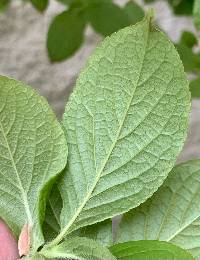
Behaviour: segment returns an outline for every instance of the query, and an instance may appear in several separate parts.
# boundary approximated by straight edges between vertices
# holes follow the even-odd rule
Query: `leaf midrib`
[[[4,130],[1,120],[0,119],[0,124],[1,130],[3,134],[4,139],[6,143],[6,144],[10,157],[13,168],[16,174],[17,180],[19,185],[19,189],[21,193],[22,197],[23,203],[27,217],[27,218],[29,225],[32,225],[32,218],[31,214],[27,197],[26,193],[21,182],[17,168],[15,164],[15,163],[10,147],[9,143],[7,139],[7,137]]]
[[[144,52],[141,64],[136,82],[135,87],[132,94],[129,102],[126,109],[120,125],[118,130],[114,141],[106,158],[103,163],[102,167],[101,167],[94,183],[84,200],[69,223],[65,226],[59,235],[51,242],[50,242],[48,246],[54,246],[61,242],[66,235],[70,233],[69,231],[71,226],[73,225],[76,220],[83,209],[90,198],[97,184],[101,177],[103,171],[105,167],[106,166],[112,152],[118,140],[123,126],[129,110],[134,97],[135,92],[138,86],[138,82],[139,82],[144,63],[145,58],[147,50],[148,43],[149,37],[149,27],[148,29],[146,43],[144,48]],[[94,127],[93,129],[93,136],[94,134]]]

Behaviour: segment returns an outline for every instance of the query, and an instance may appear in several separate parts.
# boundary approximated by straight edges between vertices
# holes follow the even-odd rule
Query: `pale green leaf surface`
[[[197,29],[200,29],[200,0],[194,0],[193,14],[194,22],[195,25]]]
[[[141,206],[125,214],[123,218],[118,231],[117,242],[123,242],[131,240],[159,240],[171,242],[189,251],[196,259],[200,259],[200,179],[200,160],[193,160],[175,167],[172,171],[162,187],[156,192],[154,196]]]
[[[44,248],[40,253],[49,259],[62,258],[64,258],[78,260],[116,260],[116,258],[112,255],[108,249],[97,242],[96,241],[81,237],[73,237],[68,239],[62,243],[56,246],[51,247],[46,249]]]
[[[1,177],[0,186],[0,215],[9,225],[17,236],[26,222],[33,227],[33,242],[35,247],[40,246],[43,240],[40,225],[43,219],[46,195],[55,178],[65,166],[67,159],[67,146],[64,134],[61,127],[57,121],[55,116],[46,101],[30,88],[20,82],[0,76],[0,173]]]
[[[109,246],[113,244],[113,238],[112,225],[112,221],[113,220],[109,219],[102,222],[89,226],[84,227],[77,232],[79,236],[86,237],[94,240],[99,242],[101,245],[105,246]]]
[[[194,259],[189,253],[181,248],[169,243],[161,241],[152,241],[144,240],[142,241],[135,241],[118,244],[111,247],[110,249],[114,256],[119,260],[134,260],[132,259],[139,260],[190,260]]]
[[[173,45],[164,34],[154,29],[147,18],[140,23],[122,30],[105,39],[92,56],[89,61],[85,70],[81,73],[74,91],[66,108],[63,120],[69,147],[68,167],[60,186],[61,193],[64,205],[61,215],[62,232],[53,243],[62,240],[63,236],[81,227],[99,222],[125,212],[137,206],[151,196],[164,181],[172,167],[183,145],[186,136],[190,103],[190,97],[188,85],[181,61]]]

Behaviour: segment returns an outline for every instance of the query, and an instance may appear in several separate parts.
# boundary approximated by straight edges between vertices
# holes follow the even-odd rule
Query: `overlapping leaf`
[[[5,77],[0,77],[0,173],[1,177],[0,188],[0,215],[18,235],[22,227],[27,223],[32,227],[32,247],[36,249],[43,241],[42,233],[40,226],[43,219],[46,196],[55,178],[65,166],[67,158],[67,146],[64,134],[52,111],[49,107],[46,101],[29,88],[22,83]]]
[[[175,167],[164,184],[152,198],[138,208],[124,215],[120,227],[117,238],[117,241],[122,242],[132,240],[159,240],[171,242],[185,249],[189,250],[196,259],[200,259],[200,203],[199,205],[200,197],[200,160],[193,160],[195,161],[190,161]]]
[[[142,260],[190,260],[195,259],[188,252],[172,244],[166,242],[156,241],[152,241],[144,240],[142,241],[133,241],[115,245],[110,248],[111,252],[116,256],[118,260],[129,260],[133,259]]]

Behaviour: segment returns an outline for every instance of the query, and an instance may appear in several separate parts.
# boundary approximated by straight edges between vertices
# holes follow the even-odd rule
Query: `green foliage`
[[[0,216],[5,219],[14,232],[18,234],[26,222],[33,228],[32,235],[32,247],[37,249],[43,242],[43,237],[40,226],[43,221],[46,197],[53,181],[60,172],[65,167],[67,156],[67,150],[66,141],[62,130],[53,113],[44,99],[39,96],[32,90],[20,82],[3,77],[0,77],[0,143],[1,147],[0,152],[0,170],[1,174],[0,191]]]
[[[183,31],[181,36],[180,43],[185,44],[186,46],[191,48],[198,44],[198,41],[195,35],[191,32],[187,31]]]
[[[62,258],[67,258],[79,260],[116,260],[116,259],[110,252],[106,247],[102,247],[99,243],[93,240],[87,239],[89,238],[77,237],[73,237],[68,239],[64,242],[60,244],[50,248],[45,249],[45,247],[41,252],[41,254],[49,259]]]
[[[131,24],[135,24],[143,19],[144,15],[144,12],[142,8],[136,3],[132,0],[128,1],[124,7],[124,11],[128,18],[131,23]]]
[[[47,8],[48,4],[49,1],[47,0],[30,0],[33,5],[37,10],[42,12]]]
[[[194,98],[200,98],[200,78],[197,78],[193,80],[190,82],[190,88],[191,96]]]
[[[195,53],[193,50],[194,45],[198,44],[197,43],[197,40],[195,36],[190,32],[183,32],[180,42],[177,45],[176,43],[176,47],[179,53],[181,59],[184,65],[184,68],[186,72],[198,72],[200,69],[200,53]]]
[[[81,45],[83,41],[84,35],[84,30],[87,23],[90,23],[95,30],[96,31],[104,36],[110,35],[112,33],[124,27],[137,22],[141,20],[144,15],[143,10],[138,5],[131,1],[124,7],[124,9],[115,4],[110,0],[89,0],[85,1],[77,0],[75,1],[71,1],[69,8],[69,10],[62,13],[55,17],[49,29],[47,45],[49,56],[52,61],[60,61],[69,57],[76,52]],[[66,4],[69,2],[64,0]]]
[[[110,1],[101,1],[97,0],[95,1],[91,1],[89,6],[87,10],[88,14],[88,19],[91,24],[95,30],[96,31],[105,36],[107,36],[118,30],[131,24],[134,24],[140,21],[144,16],[144,12],[141,7],[134,2],[130,1],[126,4],[124,8],[122,8],[115,4]]]
[[[119,231],[118,232],[117,241],[122,242],[132,240],[158,240],[170,242],[190,251],[193,256],[199,259],[200,253],[200,206],[199,202],[200,198],[200,160],[195,160],[187,162],[175,167],[163,185],[154,196],[145,203],[136,209],[129,212],[130,213],[125,214],[121,222]]]
[[[68,141],[69,153],[68,167],[61,183],[60,188],[63,201],[63,207],[61,215],[61,225],[62,231],[53,243],[62,240],[64,236],[79,228],[99,222],[135,207],[148,198],[162,183],[171,169],[182,146],[186,135],[190,99],[188,90],[188,86],[180,59],[174,47],[163,34],[156,30],[151,23],[151,18],[149,17],[134,26],[126,28],[106,39],[91,57],[86,68],[79,77],[76,88],[67,106],[63,119],[63,126],[66,130],[66,136]],[[148,136],[142,137],[148,131]],[[143,98],[147,99],[143,103]]]
[[[168,1],[172,8],[175,14],[180,15],[191,15],[193,11],[193,6],[194,0],[168,0]],[[196,0],[198,1],[200,0]]]
[[[194,258],[186,251],[172,244],[166,242],[158,241],[142,240],[144,241],[136,241],[119,244],[112,246],[110,249],[114,256],[116,256],[118,260],[128,260],[132,259],[143,260],[193,260]]]
[[[49,56],[52,61],[60,61],[72,55],[79,48],[83,41],[84,35],[84,29],[86,24],[85,21],[85,17],[81,10],[77,11],[79,10],[70,9],[70,10],[64,12],[55,17],[51,25],[50,26],[48,34],[47,45]]]
[[[197,29],[200,29],[200,1],[198,0],[194,0],[193,15],[194,19],[194,23]]]
[[[121,7],[120,9],[118,5],[111,3],[113,2],[97,1],[93,1],[89,6],[87,11],[88,13],[88,17],[89,21],[94,29],[101,34],[105,36],[107,36],[116,31],[130,24],[128,17]]]
[[[199,159],[174,168],[168,179],[164,182],[173,166],[186,138],[190,105],[189,85],[179,56],[173,45],[163,33],[156,29],[153,23],[153,14],[152,9],[141,22],[121,30],[106,38],[90,58],[85,69],[81,73],[65,111],[61,127],[47,103],[33,91],[22,83],[5,77],[0,77],[0,169],[1,176],[0,185],[0,217],[5,220],[18,237],[23,225],[30,227],[30,233],[23,229],[19,239],[20,248],[25,245],[24,255],[23,259],[35,260],[48,259],[100,260],[129,259],[136,254],[141,259],[193,259],[188,253],[174,245],[157,241],[142,241],[110,247],[113,242],[112,217],[125,213],[117,233],[117,241],[161,239],[171,242],[191,251],[194,256],[199,256],[199,229],[195,230],[200,217],[199,196],[200,164]],[[51,27],[58,27],[63,36],[66,31],[61,25],[66,23],[66,16],[77,29],[76,13],[83,14],[84,27],[88,16],[82,8],[78,9],[76,4],[81,1],[75,0],[72,7],[58,16]],[[185,34],[181,41],[190,49],[195,43],[192,35]],[[61,51],[58,55],[53,52],[52,60],[63,59],[66,54],[61,47]],[[130,2],[123,10],[127,10],[134,5]],[[156,253],[152,250],[154,245],[157,249]],[[108,5],[108,0],[103,1]],[[153,194],[159,188],[158,193]],[[45,233],[44,239],[42,229]]]
[[[0,11],[4,10],[9,4],[10,2],[10,0],[0,0]]]

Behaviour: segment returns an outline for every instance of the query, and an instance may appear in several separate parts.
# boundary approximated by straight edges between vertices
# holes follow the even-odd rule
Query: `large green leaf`
[[[49,1],[47,0],[30,0],[33,5],[37,10],[42,12],[47,8]]]
[[[86,24],[84,12],[75,8],[73,8],[63,12],[55,17],[53,21],[50,26],[48,33],[47,45],[49,56],[52,61],[60,61],[69,57],[80,47],[83,41],[84,35],[84,29]]]
[[[67,158],[67,146],[64,134],[52,111],[46,101],[31,89],[20,82],[4,77],[0,77],[0,171],[1,178],[0,185],[0,215],[9,225],[17,236],[26,222],[32,227],[32,247],[37,248],[43,242],[43,238],[40,226],[43,220],[46,200],[46,196],[55,178],[65,166]]]
[[[64,242],[56,246],[51,247],[46,249],[44,246],[44,249],[40,253],[49,259],[62,258],[81,260],[116,260],[116,259],[110,252],[107,248],[102,246],[97,242],[96,241],[81,237],[71,237],[73,238],[68,239]]]
[[[122,242],[132,240],[161,240],[170,242],[190,251],[198,260],[200,257],[200,180],[200,160],[193,160],[195,161],[190,161],[175,167],[164,184],[152,198],[138,208],[124,215],[118,232],[117,241]]]
[[[129,17],[123,9],[117,5],[109,1],[103,1],[93,0],[88,7],[88,18],[91,24],[95,30],[105,36],[109,35],[114,32],[115,32],[124,27],[131,24]]]
[[[58,237],[52,242],[54,244],[63,239],[65,235],[79,228],[99,222],[125,212],[137,206],[151,196],[163,182],[172,168],[185,140],[186,136],[190,103],[190,97],[188,83],[178,54],[173,45],[164,34],[156,30],[151,23],[151,16],[147,16],[142,22],[122,30],[105,39],[90,59],[87,66],[78,79],[76,87],[66,108],[63,120],[63,126],[66,130],[66,135],[69,147],[68,167],[61,182],[60,188],[64,206],[61,215],[61,224],[62,230]]]
[[[194,22],[195,25],[197,29],[200,29],[200,1],[198,0],[194,0],[193,14]]]
[[[157,241],[152,241],[145,240],[141,241],[133,241],[115,245],[110,248],[111,252],[116,256],[118,260],[134,260],[132,259],[139,260],[190,260],[194,259],[189,253],[181,248],[169,243],[165,242]]]

